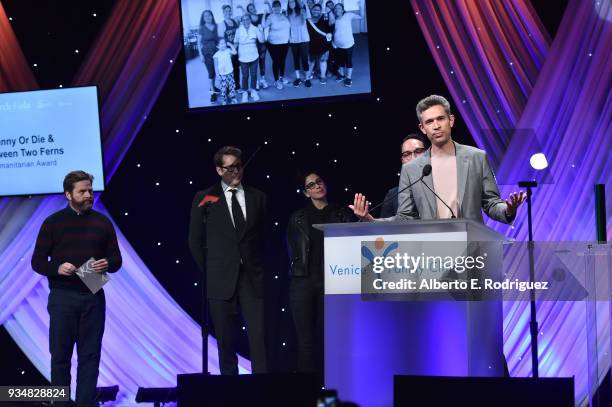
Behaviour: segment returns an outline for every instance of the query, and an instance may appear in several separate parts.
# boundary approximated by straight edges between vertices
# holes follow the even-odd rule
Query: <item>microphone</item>
[[[262,148],[263,147],[263,143],[261,146],[260,144],[253,154],[251,154],[251,155],[242,168],[244,170],[249,164],[252,160]]]
[[[421,177],[420,180],[425,186],[428,189],[432,192],[437,199],[441,202],[450,210],[451,214],[451,219],[455,219],[456,217],[454,212],[450,206],[436,194],[434,190],[427,185],[422,179],[424,177]],[[428,164],[426,167],[429,167],[428,176],[431,172],[431,165]],[[425,173],[425,169],[424,167],[424,171]]]
[[[243,165],[241,170],[244,171],[244,170],[249,164],[252,160],[262,148],[263,147],[263,143],[262,145],[259,145],[257,149],[254,152],[249,158],[244,165]],[[224,193],[232,187],[228,186],[223,192]]]
[[[416,180],[405,187],[401,190],[400,190],[395,194],[391,197],[384,200],[371,209],[369,212],[372,212],[380,207],[387,202],[398,198],[399,194],[403,192],[407,189],[420,181],[426,176],[430,175],[432,170],[432,166],[428,164],[423,167],[423,168],[421,177]]]

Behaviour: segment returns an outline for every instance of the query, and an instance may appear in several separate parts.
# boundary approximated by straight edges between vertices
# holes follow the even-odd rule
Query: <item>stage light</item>
[[[543,153],[536,153],[531,156],[530,160],[530,164],[534,169],[538,170],[542,170],[548,167],[548,163],[546,157]]]
[[[97,387],[96,390],[97,395],[96,400],[97,405],[107,402],[111,401],[115,401],[119,390],[119,385],[103,387]]]
[[[170,388],[145,388],[139,387],[136,396],[135,401],[138,403],[154,403],[154,407],[160,407],[163,403],[176,402],[178,398],[177,396],[178,394],[176,387]]]

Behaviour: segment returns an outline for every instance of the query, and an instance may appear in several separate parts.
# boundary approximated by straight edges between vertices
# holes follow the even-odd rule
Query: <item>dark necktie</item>
[[[243,213],[239,203],[236,196],[237,190],[235,189],[230,190],[232,194],[231,202],[232,212],[232,216],[234,221],[234,225],[237,233],[240,236],[245,226],[245,221]]]

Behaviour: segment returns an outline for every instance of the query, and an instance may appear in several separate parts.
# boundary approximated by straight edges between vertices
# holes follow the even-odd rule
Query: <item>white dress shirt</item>
[[[237,189],[236,196],[237,200],[239,204],[243,214],[246,223],[246,205],[244,187],[240,184],[234,188],[226,184],[222,181],[221,183],[224,193],[232,222],[235,227],[232,210],[232,189]]]

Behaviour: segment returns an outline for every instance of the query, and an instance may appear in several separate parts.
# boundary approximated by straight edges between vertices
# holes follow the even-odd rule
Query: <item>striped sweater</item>
[[[95,260],[106,258],[109,264],[108,272],[116,272],[121,266],[122,260],[118,245],[115,231],[111,222],[106,216],[92,209],[79,214],[69,206],[49,216],[43,223],[39,232],[31,262],[33,270],[48,277],[50,289],[58,288],[85,291],[89,291],[77,275],[65,276],[57,274],[60,265],[67,262],[78,268],[92,256]]]

